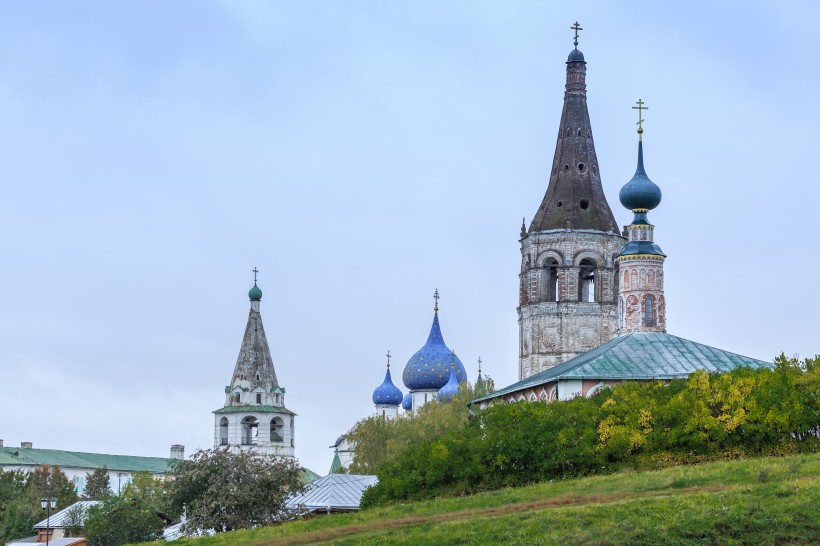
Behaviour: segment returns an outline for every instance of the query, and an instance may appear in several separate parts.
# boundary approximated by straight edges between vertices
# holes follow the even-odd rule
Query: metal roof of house
[[[110,470],[134,472],[139,471],[146,471],[156,474],[171,472],[173,466],[177,460],[169,458],[102,454],[46,449],[31,448],[3,447],[0,451],[0,466],[40,466],[46,464],[63,468],[73,468],[94,469],[106,467]]]
[[[330,474],[309,485],[304,492],[291,498],[287,503],[289,508],[297,508],[301,506],[310,511],[351,511],[358,510],[364,490],[378,482],[377,476],[344,474]]]
[[[49,546],[71,546],[74,544],[85,544],[86,538],[84,537],[71,537],[69,538],[53,538],[48,542]],[[6,543],[9,546],[17,546],[18,544],[28,546],[46,546],[46,542],[37,542],[37,537],[31,537],[34,539],[22,539]]]
[[[473,403],[500,397],[506,394],[560,380],[584,379],[605,380],[661,380],[683,378],[696,371],[725,372],[744,365],[753,368],[773,368],[773,363],[743,356],[664,333],[647,332],[628,334],[618,337],[552,368],[538,373],[472,402]]]
[[[50,518],[46,518],[34,525],[34,529],[45,529],[48,521],[48,528],[60,528],[65,527],[67,523],[75,524],[77,522],[67,522],[70,509],[71,510],[78,506],[82,507],[83,513],[83,524],[88,513],[87,512],[88,508],[95,505],[101,504],[101,501],[93,500],[87,500],[85,501],[79,501],[51,515]]]

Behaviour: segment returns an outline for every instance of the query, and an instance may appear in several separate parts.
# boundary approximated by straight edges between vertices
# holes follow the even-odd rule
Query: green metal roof
[[[177,460],[168,458],[102,454],[31,448],[2,447],[0,451],[0,466],[40,466],[46,464],[63,468],[76,468],[95,469],[105,467],[111,470],[134,472],[141,471],[147,471],[153,473],[170,473]]]
[[[341,461],[339,455],[338,450],[335,450],[334,457],[328,474],[334,474],[338,472],[342,467]]]
[[[323,477],[313,471],[305,467],[301,467],[301,473],[302,483],[305,485],[309,484]]]
[[[284,407],[276,407],[268,405],[241,405],[239,406],[227,406],[214,411],[211,413],[220,414],[243,413],[276,413],[280,414],[297,415]]]
[[[644,380],[685,378],[694,371],[725,372],[744,365],[753,368],[774,368],[773,363],[751,358],[708,346],[665,333],[649,332],[625,334],[554,367],[534,375],[472,402],[473,403],[500,397],[506,394],[560,380],[584,379],[605,380]]]

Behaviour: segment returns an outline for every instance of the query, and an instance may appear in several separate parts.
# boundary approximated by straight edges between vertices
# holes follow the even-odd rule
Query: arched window
[[[554,258],[549,258],[544,261],[542,276],[541,297],[541,301],[546,301],[553,302],[558,301],[558,261]]]
[[[234,401],[235,403],[239,403],[240,401],[240,394],[241,393],[238,392],[234,393]]]
[[[655,317],[654,300],[652,296],[647,296],[645,300],[644,319],[644,326],[655,326]]]
[[[619,297],[618,307],[619,327],[622,328],[624,327],[624,301],[622,297]]]
[[[258,440],[258,420],[252,416],[246,416],[241,420],[242,431],[241,444],[246,446],[251,445],[256,445]]]
[[[596,302],[596,287],[597,265],[592,259],[584,259],[580,261],[578,289],[579,287],[578,301],[583,302]]]
[[[261,393],[257,393],[256,396],[256,404],[261,404],[262,402],[262,397]]]
[[[284,441],[284,422],[281,417],[274,417],[270,423],[270,441],[273,443],[280,443]]]
[[[220,424],[219,428],[220,434],[220,446],[228,446],[228,420],[225,416],[220,419]]]

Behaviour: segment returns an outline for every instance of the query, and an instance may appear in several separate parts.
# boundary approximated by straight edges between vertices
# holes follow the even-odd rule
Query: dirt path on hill
[[[660,498],[700,492],[717,492],[742,487],[749,484],[738,484],[734,485],[723,485],[705,486],[636,493],[581,495],[583,494],[564,495],[533,501],[510,504],[487,508],[475,508],[437,514],[410,516],[388,520],[380,520],[366,523],[343,526],[276,539],[268,538],[263,542],[250,542],[247,546],[261,546],[266,545],[286,546],[312,544],[318,544],[363,533],[393,529],[409,526],[455,521],[476,518],[493,517],[523,512],[536,511],[551,508],[589,504],[605,504],[650,497]]]
[[[742,483],[738,484],[702,486],[628,493],[600,494],[582,494],[562,495],[534,501],[516,503],[486,508],[476,508],[442,513],[404,517],[343,526],[296,535],[277,538],[269,537],[259,542],[249,542],[246,546],[287,546],[325,543],[342,538],[348,538],[358,534],[402,528],[408,526],[430,524],[476,518],[484,518],[545,509],[590,504],[602,505],[644,498],[663,498],[695,493],[711,493],[741,488],[753,484]],[[820,480],[820,476],[808,476],[785,481],[782,483],[812,481]]]

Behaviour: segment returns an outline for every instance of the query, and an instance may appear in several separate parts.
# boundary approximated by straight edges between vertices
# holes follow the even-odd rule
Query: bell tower
[[[214,412],[215,419],[214,447],[232,450],[252,451],[256,453],[293,457],[295,449],[295,432],[294,423],[296,414],[285,407],[285,390],[278,382],[260,313],[262,291],[257,285],[257,271],[254,267],[254,286],[249,290],[250,311],[239,353],[230,383],[225,389],[225,405]]]
[[[615,257],[625,243],[603,191],[587,106],[585,57],[577,47],[579,26],[577,22],[571,27],[575,32],[574,46],[566,61],[566,81],[563,108],[547,191],[528,229],[522,222],[520,242],[521,252],[519,319],[519,380],[560,363],[611,339],[617,329],[616,302],[618,291]]]
[[[632,223],[625,228],[628,235],[628,242],[619,253],[616,259],[619,265],[620,283],[618,302],[618,335],[634,332],[666,332],[666,309],[663,282],[663,266],[666,256],[654,241],[654,226],[648,222],[647,213],[660,204],[662,195],[660,188],[650,180],[644,169],[642,140],[643,128],[642,111],[648,109],[642,100],[637,100],[637,106],[633,108],[638,110],[639,118],[637,123],[639,140],[637,168],[634,177],[621,188],[619,195],[619,199],[624,207],[632,211],[634,215]]]

